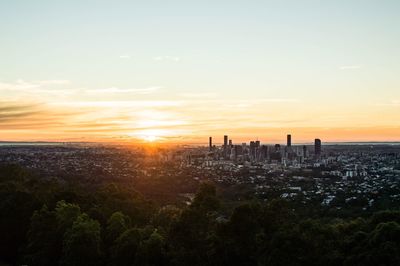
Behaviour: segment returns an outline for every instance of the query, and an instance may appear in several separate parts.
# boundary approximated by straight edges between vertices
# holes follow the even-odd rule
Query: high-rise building
[[[280,152],[281,147],[280,144],[275,144],[274,148],[275,146],[275,152]]]
[[[307,146],[303,145],[302,149],[303,153],[302,151],[302,155],[305,159],[307,156]]]
[[[254,141],[250,141],[249,149],[250,153],[249,156],[250,154],[250,158],[252,161],[255,160],[256,154],[256,143]]]
[[[288,134],[287,137],[287,147],[291,147],[291,134]]]
[[[212,151],[212,137],[209,137],[209,151]]]
[[[229,142],[229,146],[232,146],[232,140],[230,138]]]
[[[223,151],[223,158],[225,159],[229,159],[229,155],[230,153],[228,149],[228,136],[226,135],[224,135]]]
[[[268,146],[264,145],[262,145],[261,148],[261,154],[260,156],[262,160],[267,160],[268,158]]]
[[[234,160],[237,161],[241,148],[241,146],[239,145],[235,145],[234,148]]]
[[[273,161],[281,161],[282,157],[281,150],[281,148],[280,144],[275,144],[274,149],[274,153],[273,151],[270,155],[270,159]]]
[[[226,135],[224,135],[224,149],[226,149],[228,144],[228,136]]]
[[[314,146],[315,156],[320,156],[321,154],[321,140],[319,139],[315,139]]]

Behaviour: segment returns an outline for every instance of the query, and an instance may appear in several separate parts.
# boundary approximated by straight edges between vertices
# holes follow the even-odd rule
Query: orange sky
[[[294,142],[312,142],[315,137],[327,141],[400,141],[400,30],[399,1],[318,1],[257,1],[251,4],[247,1],[159,1],[157,5],[147,1],[100,1],[93,6],[85,1],[45,1],[1,1],[0,8],[0,140],[37,141],[91,141],[195,143],[206,143],[209,135],[220,141],[225,133],[238,142],[256,139],[270,143],[284,143],[286,134],[291,132]]]

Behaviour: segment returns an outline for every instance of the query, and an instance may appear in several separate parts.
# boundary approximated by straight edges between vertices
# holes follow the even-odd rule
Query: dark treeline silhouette
[[[282,200],[273,200],[266,203],[257,201],[236,207],[227,218],[221,215],[221,203],[212,184],[205,183],[201,184],[191,205],[184,207],[169,205],[163,206],[146,200],[130,186],[111,183],[93,186],[83,184],[41,179],[16,165],[0,166],[0,265],[60,265],[65,266],[92,265],[117,266],[142,265],[400,265],[400,210],[389,210],[377,212],[368,217],[331,218],[317,217],[310,218],[292,206],[290,202]]]

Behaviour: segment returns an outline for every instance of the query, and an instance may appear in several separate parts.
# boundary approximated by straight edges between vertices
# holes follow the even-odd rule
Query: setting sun
[[[144,129],[134,133],[130,134],[130,137],[139,139],[146,142],[150,142],[161,141],[166,137],[167,137],[174,133],[167,130],[161,129],[156,129],[152,128],[150,129]]]
[[[150,136],[144,136],[143,139],[148,142],[153,142],[159,139],[159,137],[152,135],[148,135]]]

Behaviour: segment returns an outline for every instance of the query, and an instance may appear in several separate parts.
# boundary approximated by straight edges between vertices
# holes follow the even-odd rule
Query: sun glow
[[[152,135],[147,135],[149,136],[144,136],[142,137],[144,141],[145,140],[147,142],[154,142],[159,139],[159,137]]]
[[[133,137],[141,140],[147,142],[151,142],[162,141],[165,137],[169,136],[171,132],[167,131],[169,130],[159,129],[143,129],[145,130],[141,130],[130,135]]]

